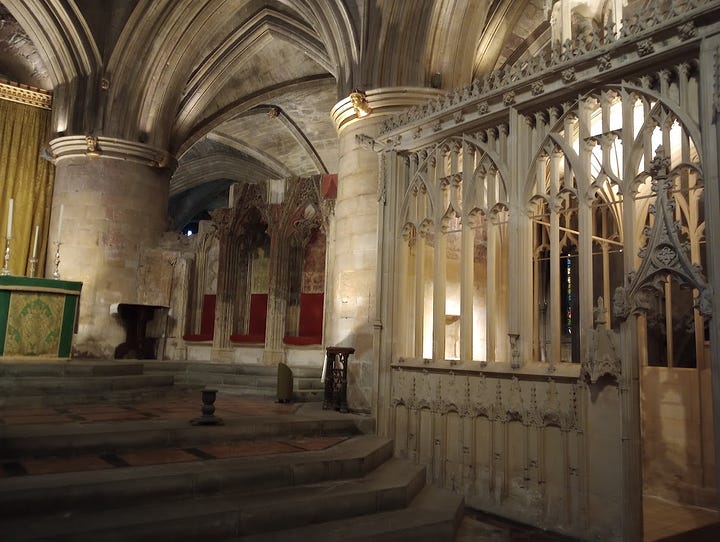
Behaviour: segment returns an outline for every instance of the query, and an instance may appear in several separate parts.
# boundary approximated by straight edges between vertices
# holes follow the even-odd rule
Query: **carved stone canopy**
[[[656,216],[651,227],[645,228],[646,244],[639,252],[641,263],[637,271],[628,273],[626,287],[617,287],[613,299],[613,311],[616,316],[626,319],[631,313],[646,312],[651,308],[650,298],[654,291],[659,291],[668,276],[676,279],[681,286],[699,290],[699,295],[695,300],[696,307],[705,318],[711,318],[711,287],[706,281],[699,266],[690,261],[688,243],[680,238],[680,226],[674,219],[674,202],[671,195],[674,172],[669,171],[670,159],[665,156],[664,148],[659,145],[649,173],[652,178],[652,189],[657,195],[655,204],[650,207],[650,212]]]

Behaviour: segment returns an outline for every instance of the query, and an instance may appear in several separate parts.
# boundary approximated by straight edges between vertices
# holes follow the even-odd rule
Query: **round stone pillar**
[[[348,402],[351,410],[370,412],[375,410],[379,363],[378,356],[379,329],[376,293],[378,273],[379,173],[379,149],[373,149],[371,138],[378,136],[382,121],[389,115],[395,115],[415,105],[424,104],[440,92],[434,89],[416,88],[383,88],[366,91],[366,99],[373,112],[359,119],[349,97],[338,102],[331,112],[339,135],[338,189],[333,218],[328,239],[328,256],[325,342],[327,346],[353,347],[356,351],[349,361],[348,374]]]
[[[138,269],[143,249],[155,245],[167,227],[167,207],[170,178],[174,162],[167,153],[135,143],[108,138],[69,136],[50,141],[56,169],[45,276],[51,279],[55,266],[55,242],[60,242],[60,279],[83,282],[80,299],[79,328],[73,342],[73,355],[84,357],[112,358],[116,347],[125,340],[125,332],[118,314],[111,314],[111,305],[115,303],[141,303]]]

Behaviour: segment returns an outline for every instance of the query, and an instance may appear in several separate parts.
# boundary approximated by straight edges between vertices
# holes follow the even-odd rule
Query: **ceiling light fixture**
[[[349,96],[353,107],[358,118],[362,118],[368,116],[372,111],[372,109],[367,101],[366,94],[358,89],[354,89]]]

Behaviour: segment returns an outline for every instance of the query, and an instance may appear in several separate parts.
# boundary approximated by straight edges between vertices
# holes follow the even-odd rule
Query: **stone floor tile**
[[[96,456],[79,456],[77,457],[51,457],[39,459],[27,459],[22,461],[22,465],[29,475],[57,473],[76,472],[95,470],[100,470],[113,468],[113,466],[100,458]]]
[[[131,466],[156,465],[158,464],[197,461],[201,459],[195,455],[180,449],[170,448],[168,449],[157,449],[141,450],[130,452],[119,453],[116,455],[126,462]]]
[[[147,419],[147,416],[137,412],[100,413],[92,412],[86,412],[85,414],[81,415],[82,421],[86,423],[114,421],[135,421]]]
[[[200,450],[217,458],[243,457],[261,455],[268,455],[298,452],[298,448],[292,446],[280,441],[245,441],[233,443],[203,446],[198,447]]]
[[[7,425],[45,424],[68,423],[73,422],[73,419],[64,414],[23,415],[10,415],[8,416],[3,413],[0,413],[0,423]]]
[[[58,409],[51,407],[31,407],[27,408],[11,407],[0,407],[1,416],[12,416],[16,415],[20,416],[53,415],[58,414]]]

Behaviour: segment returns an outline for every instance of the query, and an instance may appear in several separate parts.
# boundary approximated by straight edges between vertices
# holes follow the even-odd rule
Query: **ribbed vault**
[[[253,182],[269,178],[304,176],[336,171],[339,145],[329,110],[353,88],[410,87],[440,86],[445,89],[464,86],[475,76],[505,63],[520,62],[546,45],[550,37],[543,11],[544,0],[364,0],[107,0],[101,9],[94,0],[0,0],[35,49],[35,67],[18,55],[12,61],[0,59],[0,73],[39,73],[44,69],[55,98],[55,125],[58,135],[98,135],[117,138],[169,151],[177,157],[179,166],[171,182],[172,198],[191,196],[204,183]],[[193,205],[181,206],[188,213],[208,197],[197,197]]]

